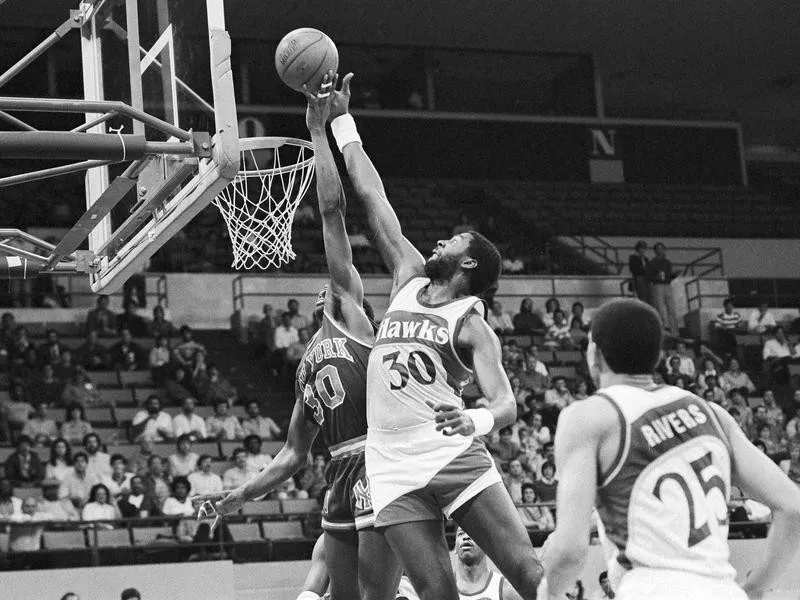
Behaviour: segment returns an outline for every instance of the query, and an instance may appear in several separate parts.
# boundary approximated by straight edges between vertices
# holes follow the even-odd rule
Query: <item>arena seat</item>
[[[89,375],[90,379],[100,388],[113,387],[119,387],[120,384],[117,372],[113,371],[92,371]]]
[[[139,450],[138,445],[132,444],[107,444],[107,453],[111,455],[115,454],[119,454],[123,455],[126,459],[130,460],[134,456],[138,454]]]
[[[305,539],[301,521],[265,521],[261,523],[264,538],[271,540],[280,540]]]
[[[318,511],[319,507],[317,500],[312,498],[307,499],[280,500],[283,513],[306,513]]]
[[[119,373],[120,384],[124,387],[145,387],[152,386],[153,382],[151,372],[148,370],[144,370],[140,371],[123,371]]]
[[[256,521],[252,523],[231,523],[227,525],[234,542],[243,542],[262,541],[263,539],[259,525]]]
[[[86,420],[93,424],[102,423],[109,423],[113,421],[109,407],[90,407],[85,409]]]
[[[97,528],[95,531],[96,536],[95,541],[96,547],[107,547],[122,548],[131,546],[131,537],[130,532],[127,528],[115,529],[105,529]],[[90,533],[90,540],[94,536]]]
[[[174,536],[172,528],[168,526],[160,527],[135,527],[131,529],[133,537],[133,543],[137,546],[144,546],[158,543],[166,541],[174,541]]]
[[[112,404],[119,405],[130,405],[135,403],[134,397],[129,389],[108,388],[110,389],[103,389],[100,393],[101,398]]]
[[[216,442],[198,442],[192,445],[192,451],[200,455],[206,454],[210,456],[215,459],[219,457],[220,453],[219,444]]]
[[[555,351],[554,356],[555,361],[559,364],[566,365],[570,365],[581,364],[583,361],[583,354],[579,351]]]
[[[117,407],[115,411],[117,418],[120,423],[132,421],[133,417],[141,410],[137,407]]]
[[[248,516],[274,515],[281,513],[281,503],[277,500],[260,500],[262,501],[250,502],[245,504],[242,509],[242,514]]]
[[[23,501],[28,498],[33,498],[38,499],[42,497],[42,489],[39,487],[13,487],[13,495]]]
[[[115,442],[118,440],[126,440],[126,434],[124,429],[116,427],[93,427],[93,432],[99,436],[102,444],[110,444]]]
[[[0,447],[0,462],[5,463],[9,456],[15,452],[15,447],[5,446],[7,447]]]
[[[50,550],[58,550],[81,549],[86,548],[86,543],[85,532],[82,530],[69,530],[67,531],[45,531],[43,534],[43,548]]]
[[[7,553],[9,548],[9,533],[0,533],[0,553]]]
[[[574,366],[554,366],[549,368],[550,374],[551,379],[557,377],[564,377],[567,379],[572,380],[577,377],[577,372]]]
[[[135,403],[141,405],[151,395],[156,395],[163,399],[163,395],[162,391],[157,388],[151,387],[145,387],[141,388],[133,388],[133,398]]]

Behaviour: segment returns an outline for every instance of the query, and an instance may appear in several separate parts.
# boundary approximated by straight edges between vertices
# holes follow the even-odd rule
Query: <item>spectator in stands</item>
[[[254,400],[247,402],[245,409],[248,416],[241,421],[242,428],[245,435],[255,435],[259,437],[263,440],[271,440],[280,439],[283,433],[273,419],[261,416],[259,403]]]
[[[160,514],[154,499],[147,491],[143,478],[138,475],[133,475],[130,480],[130,493],[122,498],[118,503],[119,510],[123,518],[145,518]]]
[[[689,389],[694,383],[692,379],[685,374],[681,372],[681,360],[679,356],[674,355],[669,358],[668,367],[665,373],[664,378],[666,384],[676,386],[685,389]]]
[[[554,350],[571,350],[574,348],[569,324],[566,320],[565,314],[562,310],[558,309],[553,314],[553,324],[549,326],[545,338],[544,344],[547,349]]]
[[[772,439],[772,430],[768,424],[762,424],[757,431],[757,439],[765,445],[767,454],[773,454],[777,452],[778,448],[777,444]]]
[[[248,454],[246,462],[250,478],[256,475],[274,460],[271,455],[262,453],[262,443],[261,438],[257,435],[249,435],[244,439],[243,444]]]
[[[102,399],[98,390],[87,374],[83,367],[78,367],[73,378],[64,388],[62,395],[62,401],[65,406],[78,405],[83,407],[98,406],[102,404]]]
[[[233,466],[224,472],[222,480],[224,489],[235,489],[244,483],[249,480],[250,472],[247,466],[247,461],[248,453],[244,448],[238,447],[233,452]]]
[[[13,364],[22,362],[26,354],[33,350],[36,357],[36,347],[29,339],[27,329],[21,325],[14,328],[13,338],[11,344],[7,346],[10,362]]]
[[[4,466],[4,473],[6,478],[16,485],[37,485],[44,479],[45,473],[45,467],[36,453],[32,450],[33,442],[29,437],[23,435],[18,438],[15,452],[10,455],[6,460]]]
[[[176,445],[176,452],[170,455],[168,459],[169,467],[169,471],[173,477],[178,476],[187,476],[197,468],[198,454],[192,451],[192,440],[190,434],[183,434],[177,438]]]
[[[508,312],[503,310],[502,305],[499,301],[495,300],[492,304],[492,307],[487,317],[487,320],[491,328],[499,335],[513,333],[514,327],[511,316]]]
[[[294,343],[299,341],[299,332],[292,324],[292,316],[286,311],[281,317],[281,324],[275,329],[274,340],[274,354],[271,362],[274,368],[281,367],[285,375],[286,365],[286,356],[288,348]]]
[[[767,410],[764,405],[758,405],[752,410],[753,418],[751,426],[749,430],[745,430],[750,438],[755,440],[759,437],[758,434],[762,427],[767,426],[770,430],[770,438],[776,447],[785,442],[783,429],[779,427],[775,427],[768,417]]]
[[[299,365],[305,353],[310,337],[309,330],[304,328],[299,331],[299,337],[298,341],[291,344],[286,351],[286,367],[289,372],[295,372]]]
[[[308,492],[298,488],[294,478],[290,477],[273,492],[270,496],[270,498],[276,498],[281,500],[308,499]]]
[[[536,397],[543,397],[550,384],[549,377],[549,372],[546,365],[539,359],[538,348],[536,345],[531,345],[528,350],[527,358],[525,364],[525,369],[520,377],[520,381],[523,387],[533,392]]]
[[[182,412],[173,417],[173,432],[175,436],[179,438],[184,435],[189,435],[192,441],[205,440],[208,436],[204,420],[200,416],[195,413],[195,406],[196,402],[194,398],[190,396],[185,398],[182,403]]]
[[[777,435],[776,439],[781,439],[785,425],[785,416],[781,407],[777,406],[773,390],[765,390],[763,394],[763,399],[766,415],[766,420],[774,429]]]
[[[157,304],[152,311],[153,318],[148,327],[148,332],[150,336],[155,338],[160,337],[168,339],[176,335],[176,330],[172,323],[166,319],[164,308]]]
[[[715,342],[720,351],[725,355],[732,355],[736,353],[737,342],[736,337],[736,333],[743,330],[745,324],[741,314],[734,309],[734,301],[730,298],[726,298],[723,304],[723,312],[719,313],[712,325],[715,337]]]
[[[800,486],[800,444],[796,443],[793,443],[789,452],[789,460],[782,461],[780,465],[783,470],[796,485]]]
[[[88,459],[87,472],[96,476],[97,479],[102,481],[105,478],[110,477],[112,470],[110,462],[110,455],[101,450],[101,441],[98,435],[94,432],[85,435],[83,441],[83,447]]]
[[[48,329],[46,333],[46,341],[38,349],[38,360],[40,365],[49,364],[54,364],[59,362],[61,355],[66,348],[59,340],[58,332],[53,329]]]
[[[524,263],[517,254],[516,250],[513,245],[509,245],[503,254],[502,263],[502,267],[504,274],[514,275],[523,273],[525,269]]]
[[[182,475],[174,478],[171,484],[171,495],[164,501],[161,511],[164,515],[179,517],[195,517],[195,512],[190,499],[189,494],[191,490],[191,485],[188,479]],[[194,518],[185,518],[175,523],[175,535],[179,542],[186,543],[191,543],[198,529],[198,525]]]
[[[95,331],[101,336],[113,336],[116,331],[116,317],[114,313],[108,309],[109,301],[108,296],[98,296],[96,308],[88,312],[86,326],[88,331]]]
[[[17,326],[15,318],[12,312],[4,312],[0,318],[0,346],[6,353],[8,352],[7,347],[13,343],[14,336],[14,332]]]
[[[548,507],[530,506],[541,501],[536,494],[535,484],[531,483],[526,483],[522,485],[522,502],[523,506],[518,506],[517,510],[523,523],[526,528],[542,531],[552,531],[555,527],[555,525],[552,513]]]
[[[496,444],[492,444],[492,451],[498,455],[501,462],[506,463],[519,457],[521,453],[521,449],[518,443],[513,438],[513,431],[511,427],[505,427],[499,430],[499,439]]]
[[[141,337],[149,336],[149,328],[145,320],[136,313],[136,303],[130,300],[125,300],[123,307],[123,313],[117,316],[116,321],[116,327],[118,331],[128,330],[132,336]]]
[[[718,380],[716,376],[710,375],[705,376],[701,375],[698,379],[698,389],[703,391],[704,396],[706,392],[711,392],[712,401],[722,406],[727,408],[728,404],[726,394],[718,384]]]
[[[10,480],[4,477],[0,478],[0,522],[5,521],[13,515],[21,513],[22,505],[22,500],[13,494],[13,486]]]
[[[701,378],[706,378],[710,376],[717,378],[717,382],[719,382],[719,373],[715,361],[709,358],[705,358],[703,362],[702,370],[700,372],[698,376],[698,380]]]
[[[45,523],[53,519],[48,513],[40,511],[35,497],[28,497],[23,500],[20,514],[11,515],[9,521],[12,525],[9,529],[9,551],[14,552],[35,552],[40,550]]]
[[[81,515],[83,521],[112,521],[120,518],[119,512],[116,506],[111,503],[111,499],[108,488],[103,483],[97,483],[91,489],[88,501],[83,508]],[[98,526],[104,529],[113,529],[113,524],[109,523],[103,523]]]
[[[522,386],[521,381],[519,377],[514,376],[510,380],[511,388],[514,395],[518,410],[525,410],[527,399],[531,396],[532,392]]]
[[[48,364],[43,366],[41,379],[33,383],[32,393],[38,404],[42,404],[45,408],[60,405],[64,385],[62,381],[58,380],[55,376],[55,371],[53,365]]]
[[[9,401],[0,407],[2,414],[0,418],[4,420],[10,435],[10,441],[15,442],[21,433],[34,410],[28,396],[27,390],[22,384],[15,384],[12,388]]]
[[[67,475],[74,472],[72,456],[72,452],[67,440],[62,437],[51,442],[50,451],[50,458],[45,467],[45,480],[63,481]]]
[[[677,356],[680,360],[679,372],[694,380],[696,375],[696,371],[694,358],[690,355],[686,346],[685,342],[679,341],[676,345],[675,354],[672,356]]]
[[[132,421],[130,432],[130,436],[132,440],[136,441],[141,437],[157,442],[173,439],[174,435],[172,427],[172,420],[168,413],[161,409],[161,401],[158,395],[152,393],[147,399],[145,403],[144,410],[137,412]]]
[[[582,377],[578,377],[576,381],[575,388],[573,395],[576,401],[584,400],[589,397],[588,388],[588,384],[586,380]]]
[[[99,483],[99,480],[93,475],[87,472],[88,458],[84,452],[80,451],[75,454],[73,458],[73,472],[66,474],[59,487],[59,498],[66,498],[70,500],[76,508],[82,508],[87,501],[93,486]]]
[[[60,362],[56,365],[54,365],[54,372],[56,379],[62,382],[71,381],[75,375],[79,367],[79,365],[74,364],[72,352],[65,350],[62,354]]]
[[[140,361],[136,354],[132,351],[129,351],[124,355],[122,363],[117,363],[114,367],[118,374],[122,372],[135,372],[143,369],[144,365],[140,363]]]
[[[671,282],[680,274],[673,270],[673,265],[666,256],[666,249],[663,243],[658,242],[654,247],[655,256],[648,264],[646,268],[646,276],[650,284],[650,291],[653,304],[661,316],[665,328],[676,338],[679,334],[679,326]]]
[[[647,277],[647,269],[649,262],[647,255],[648,244],[644,241],[638,241],[635,247],[635,252],[629,256],[629,268],[632,278],[632,284],[631,289],[639,300],[649,303],[652,303],[650,291],[650,283]]]
[[[304,328],[308,328],[310,324],[307,317],[299,313],[299,305],[297,299],[290,299],[287,303],[287,311],[283,314],[288,314],[290,318],[291,324],[297,331]]]
[[[153,441],[146,438],[140,438],[138,443],[139,448],[136,454],[130,457],[130,461],[131,471],[136,474],[143,476],[147,473],[150,457],[154,455],[153,448]]]
[[[533,302],[531,298],[527,297],[521,301],[519,313],[513,317],[514,334],[528,334],[532,335],[542,333],[546,328],[540,316],[533,311]]]
[[[58,428],[54,419],[48,417],[44,403],[39,403],[35,404],[33,414],[28,420],[22,430],[22,435],[26,436],[35,441],[39,436],[43,436],[50,442],[58,437]]]
[[[516,458],[509,461],[508,466],[508,472],[503,475],[503,481],[505,486],[511,497],[512,501],[516,504],[522,503],[522,486],[527,483],[533,483],[523,470],[522,465],[519,459]]]
[[[244,438],[244,432],[238,419],[234,416],[228,414],[229,405],[227,399],[218,399],[214,406],[214,414],[210,415],[206,420],[206,428],[209,438],[220,440],[240,440]]]
[[[115,368],[124,363],[126,359],[126,355],[131,352],[135,355],[137,362],[143,353],[141,346],[133,340],[132,330],[124,326],[120,331],[120,340],[111,347],[109,351],[109,362]]]
[[[163,381],[163,386],[167,402],[171,405],[181,405],[186,398],[193,397],[194,394],[191,380],[186,370],[183,366],[177,365],[170,375]]]
[[[149,457],[147,471],[143,478],[144,484],[147,491],[154,499],[160,511],[165,499],[169,496],[170,490],[170,476],[164,461],[160,456],[154,454]]]
[[[545,314],[541,317],[546,330],[555,324],[555,312],[561,310],[559,299],[552,297],[547,300],[545,304]]]
[[[776,327],[774,330],[774,337],[766,340],[762,350],[762,357],[765,363],[765,369],[770,375],[773,380],[779,383],[785,383],[788,379],[788,365],[793,359],[797,358],[795,350],[791,347],[782,327]]]
[[[43,498],[39,501],[39,510],[48,514],[53,521],[75,521],[80,519],[80,514],[70,500],[66,498],[59,498],[58,494],[60,483],[58,480],[50,479],[45,479],[42,483]]]
[[[305,469],[300,481],[300,488],[307,492],[309,498],[321,500],[323,492],[327,485],[325,477],[325,473],[327,465],[325,455],[320,452],[314,453],[312,464]]]
[[[582,321],[578,317],[573,317],[569,327],[570,341],[569,346],[574,349],[585,351],[588,346],[588,334],[582,325]]]
[[[739,389],[735,389],[730,392],[729,399],[731,405],[739,410],[743,429],[749,437],[753,437],[755,432],[753,412],[748,405],[745,397]]]
[[[252,343],[257,356],[265,356],[269,358],[274,350],[274,335],[276,323],[273,305],[265,304],[262,308],[262,318],[253,329]]]
[[[570,405],[575,399],[568,388],[566,378],[562,376],[557,376],[552,379],[553,387],[545,392],[544,401],[545,406],[550,407],[555,407],[560,410]]]
[[[768,302],[762,300],[759,305],[758,309],[752,311],[749,317],[747,325],[748,332],[755,334],[763,334],[772,332],[777,326],[776,320],[769,308]]]
[[[536,493],[541,502],[547,502],[545,503],[555,502],[558,481],[555,479],[556,469],[554,462],[548,460],[541,466],[541,476],[539,480],[534,483]]]
[[[196,495],[217,493],[223,491],[223,485],[221,477],[212,471],[212,457],[209,455],[201,455],[197,460],[198,469],[187,476],[194,494]]]
[[[173,358],[176,363],[190,372],[194,364],[195,356],[199,351],[205,352],[205,346],[193,340],[193,333],[191,329],[188,325],[183,325],[180,329],[181,341],[173,350]]]
[[[531,422],[529,429],[530,435],[530,439],[536,451],[541,449],[546,445],[551,442],[551,433],[548,427],[544,426],[541,414],[536,412],[532,413]]]
[[[159,335],[155,339],[154,345],[149,352],[148,363],[151,370],[151,375],[154,382],[161,386],[170,373],[171,350],[170,350],[167,337]]]
[[[130,481],[134,474],[127,470],[127,459],[121,454],[116,453],[110,457],[111,472],[110,475],[102,478],[101,481],[108,489],[112,499],[116,502],[121,498],[130,492]]]
[[[142,600],[140,592],[135,588],[127,588],[123,590],[120,596],[120,600]]]
[[[200,351],[196,353],[193,366],[190,374],[191,384],[194,388],[196,390],[206,384],[209,378],[208,371],[208,365],[206,361],[206,351]]]
[[[746,389],[748,394],[752,394],[757,390],[748,374],[741,370],[739,361],[735,358],[731,358],[729,362],[728,369],[722,374],[721,381],[721,387],[726,391],[734,389]]]
[[[591,322],[585,315],[585,310],[584,306],[579,300],[573,303],[571,310],[572,317],[571,320],[577,319],[580,324],[582,330],[588,333],[590,329]]]
[[[61,436],[69,443],[73,444],[82,443],[85,436],[93,431],[92,425],[86,420],[85,413],[85,409],[79,404],[71,404],[66,410],[65,419],[61,426]]]
[[[212,364],[208,366],[208,379],[202,386],[198,386],[198,395],[202,403],[207,405],[216,404],[221,400],[226,401],[231,407],[238,399],[238,392],[230,383],[227,379],[220,374],[219,368],[216,365]]]

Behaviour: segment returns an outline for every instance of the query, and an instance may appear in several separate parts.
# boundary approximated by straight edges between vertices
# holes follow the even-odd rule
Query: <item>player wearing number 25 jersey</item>
[[[578,576],[587,552],[592,509],[595,502],[610,544],[609,575],[618,600],[667,600],[744,599],[747,595],[735,582],[736,573],[729,561],[727,506],[732,482],[773,509],[773,525],[762,565],[755,565],[744,587],[754,597],[760,597],[771,581],[791,560],[800,530],[800,492],[771,460],[752,446],[734,420],[721,408],[677,387],[655,385],[652,374],[661,350],[663,325],[653,308],[637,300],[617,300],[602,306],[593,319],[587,356],[590,371],[599,388],[593,396],[562,411],[554,445],[560,478],[557,497],[559,520],[555,531],[548,540],[543,560],[547,568],[547,598],[562,598]]]

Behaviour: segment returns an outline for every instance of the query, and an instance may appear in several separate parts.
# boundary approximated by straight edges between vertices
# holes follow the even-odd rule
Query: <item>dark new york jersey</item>
[[[344,442],[367,434],[366,402],[366,382],[367,368],[371,346],[354,338],[336,323],[326,312],[323,317],[320,329],[311,340],[296,373],[297,392],[303,394],[305,418],[318,424],[321,428],[325,442],[329,449]]]

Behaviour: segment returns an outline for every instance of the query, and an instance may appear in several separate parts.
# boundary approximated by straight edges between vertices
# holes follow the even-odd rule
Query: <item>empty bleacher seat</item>
[[[137,407],[117,407],[115,411],[117,418],[120,423],[131,421],[134,417],[141,409]]]
[[[162,400],[163,405],[164,393],[157,388],[153,387],[143,387],[141,388],[133,388],[133,396],[136,403],[140,405],[151,395],[155,395],[159,396]]]
[[[91,407],[85,409],[86,420],[93,424],[113,422],[110,410],[108,407]]]
[[[242,514],[248,516],[259,515],[272,515],[281,513],[281,503],[277,500],[263,500],[261,501],[251,502],[245,503],[242,509]]]
[[[114,371],[94,371],[90,373],[90,378],[97,386],[102,388],[107,387],[119,387],[119,379],[117,373]]]
[[[263,537],[270,540],[287,539],[304,539],[304,535],[301,522],[297,521],[265,521],[261,523],[263,532]]]
[[[125,430],[117,427],[93,427],[93,432],[97,434],[103,444],[110,444],[120,440],[126,440]]]
[[[583,362],[583,354],[579,351],[556,351],[554,354],[555,360],[557,363],[566,365],[573,364],[579,364]]]
[[[115,529],[110,530],[99,528],[96,531],[96,543],[97,547],[127,547],[131,546],[130,532],[127,528]],[[90,540],[92,535],[90,532]]]
[[[134,456],[138,454],[139,450],[138,445],[132,444],[109,444],[107,447],[107,452],[111,455],[115,454],[119,454],[123,455],[126,459],[130,460]]]
[[[160,527],[136,527],[132,528],[133,539],[133,543],[138,546],[143,546],[158,543],[170,542],[174,540],[172,528],[168,526]]]
[[[571,366],[554,366],[549,368],[550,375],[551,379],[557,377],[563,377],[567,379],[573,380],[577,377],[577,373],[575,367]]]
[[[112,388],[110,389],[105,389],[100,391],[100,397],[110,403],[117,405],[130,405],[135,403],[134,397],[129,389],[118,389]]]
[[[306,499],[282,500],[281,503],[282,511],[285,513],[308,513],[317,511],[319,507],[317,500],[312,498]]]
[[[153,382],[150,371],[122,371],[120,374],[120,382],[123,387],[145,387],[152,386]]]
[[[51,550],[86,549],[86,542],[85,535],[83,530],[70,530],[68,531],[45,531],[43,534],[43,544],[44,548]]]
[[[15,487],[13,490],[13,494],[18,498],[23,501],[28,498],[37,498],[37,499],[42,497],[42,489],[39,487]]]
[[[217,442],[200,442],[193,444],[192,451],[196,453],[201,456],[205,454],[209,455],[215,459],[219,457],[219,446]]]
[[[255,523],[232,523],[227,525],[229,531],[234,542],[263,541],[260,528],[259,523],[253,522]]]
[[[538,359],[542,362],[548,365],[556,363],[555,357],[553,352],[549,350],[538,350]]]

